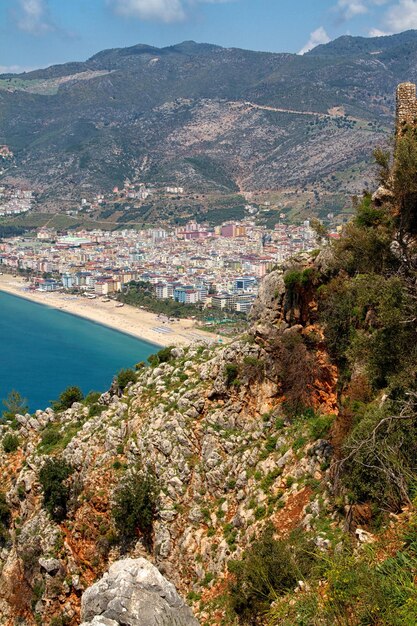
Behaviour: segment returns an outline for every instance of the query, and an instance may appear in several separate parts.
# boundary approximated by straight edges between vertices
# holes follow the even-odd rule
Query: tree
[[[394,191],[399,211],[400,230],[406,233],[416,234],[417,229],[417,129],[407,127],[402,136],[397,139],[393,172],[394,184]]]
[[[53,405],[54,411],[61,411],[65,410],[69,408],[76,402],[81,402],[84,396],[81,390],[78,386],[70,386],[61,393],[58,400]]]
[[[12,520],[10,508],[7,502],[5,493],[0,490],[0,547],[4,547],[4,545],[8,542],[9,538],[8,527],[9,529]]]
[[[66,481],[73,472],[73,468],[61,459],[56,458],[47,460],[40,471],[39,480],[43,490],[44,502],[44,506],[54,521],[61,521],[66,518],[68,501],[70,496],[70,489]]]
[[[316,234],[317,241],[320,245],[321,244],[329,239],[329,234],[327,229],[325,226],[319,219],[313,218],[310,222],[311,227]]]
[[[136,539],[139,532],[142,536],[145,544],[148,549],[152,546],[152,541],[153,523],[156,512],[157,485],[154,473],[149,469],[143,469],[137,466],[122,482],[116,490],[112,512],[113,519],[121,541],[126,544]]]
[[[375,162],[378,167],[378,180],[380,184],[385,186],[388,182],[390,177],[391,171],[391,150],[385,150],[380,147],[376,147],[373,154]]]
[[[7,399],[3,399],[3,405],[7,408],[3,413],[3,418],[7,420],[11,420],[18,414],[24,414],[28,411],[27,400],[21,396],[19,392],[15,390],[13,390],[8,394]]]
[[[117,385],[120,390],[123,391],[130,382],[135,383],[137,378],[134,370],[130,369],[121,369],[117,376]]]

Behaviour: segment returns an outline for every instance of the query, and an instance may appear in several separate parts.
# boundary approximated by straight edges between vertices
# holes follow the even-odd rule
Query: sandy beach
[[[199,330],[193,320],[183,320],[172,322],[163,321],[165,318],[138,308],[126,305],[122,307],[115,307],[115,301],[102,302],[100,297],[94,299],[57,292],[45,293],[37,291],[28,291],[28,283],[19,277],[4,274],[0,276],[0,290],[11,294],[79,316],[147,341],[162,347],[172,345],[183,346],[188,345],[194,341],[203,340],[210,342],[217,341],[219,336]]]

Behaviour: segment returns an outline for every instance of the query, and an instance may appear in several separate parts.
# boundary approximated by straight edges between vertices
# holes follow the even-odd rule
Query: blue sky
[[[299,52],[344,34],[368,36],[398,32],[417,27],[417,0],[0,0],[0,72],[19,71],[74,60],[84,60],[102,49],[145,43],[160,47],[192,39],[199,42],[208,42],[225,46],[279,52]]]

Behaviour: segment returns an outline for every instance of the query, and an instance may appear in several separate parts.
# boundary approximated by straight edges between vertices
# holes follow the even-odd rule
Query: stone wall
[[[400,83],[397,88],[396,128],[397,134],[401,134],[405,126],[408,125],[417,126],[417,108],[416,85],[412,83]]]

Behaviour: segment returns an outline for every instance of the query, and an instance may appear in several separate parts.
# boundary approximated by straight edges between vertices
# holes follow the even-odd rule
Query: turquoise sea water
[[[30,411],[45,408],[58,397],[62,390],[71,385],[79,385],[86,394],[91,390],[104,391],[109,388],[113,377],[119,369],[132,366],[158,350],[157,346],[92,322],[24,299],[0,292],[0,399],[4,399],[11,390],[15,389],[28,399]],[[3,409],[1,404],[0,413]]]

